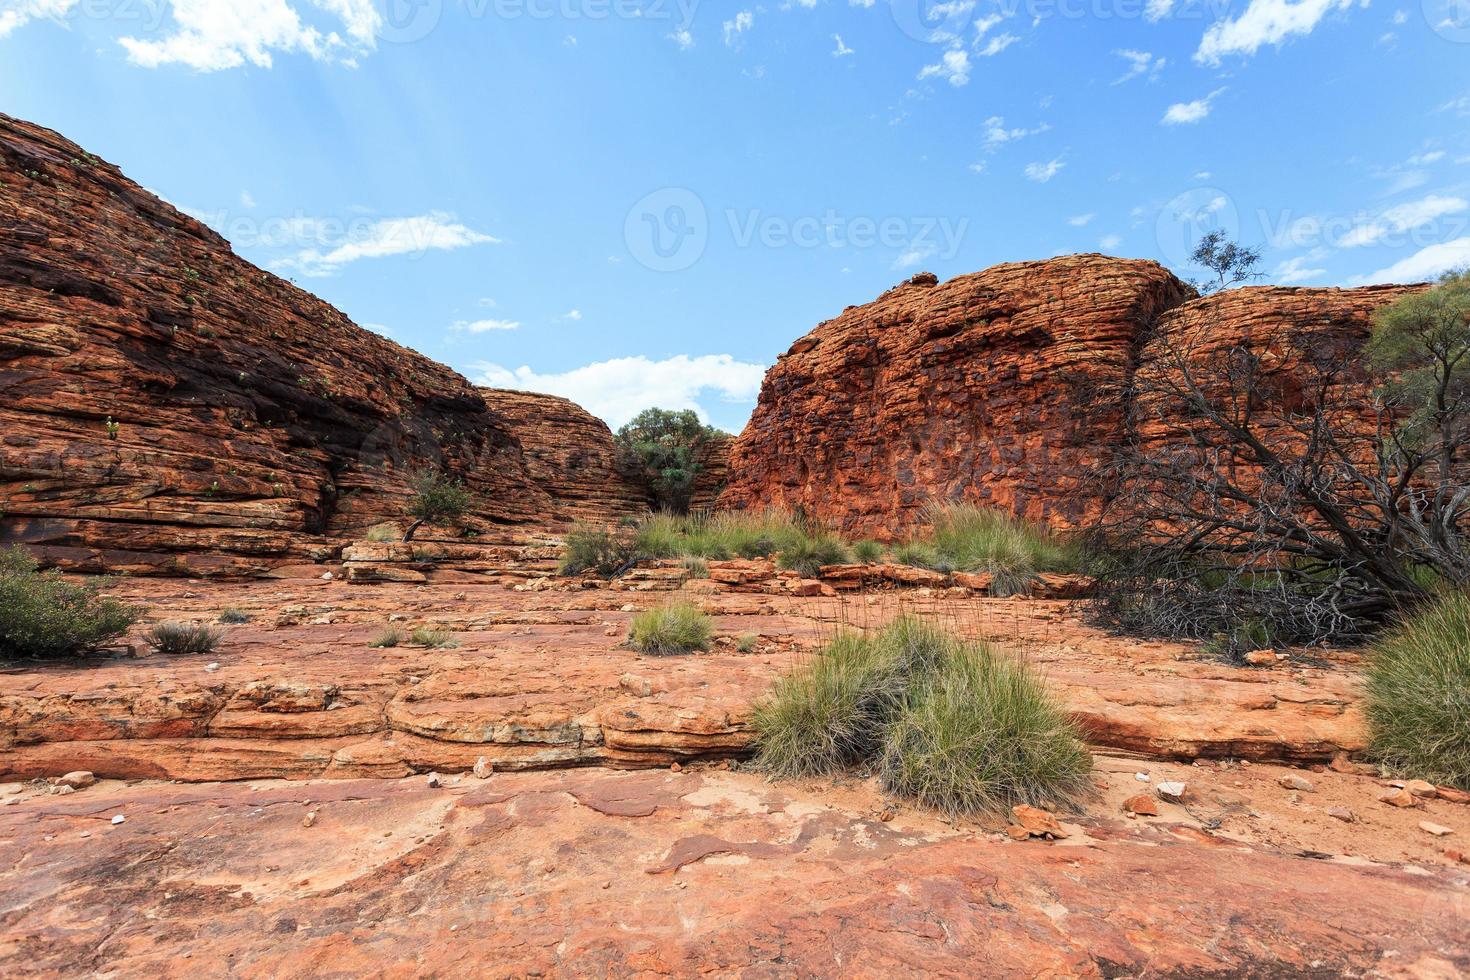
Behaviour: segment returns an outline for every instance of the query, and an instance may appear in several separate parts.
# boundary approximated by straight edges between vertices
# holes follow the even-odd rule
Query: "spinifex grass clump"
[[[953,816],[999,811],[1019,803],[1071,806],[1085,793],[1091,760],[1065,713],[1051,700],[1039,679],[1022,662],[1003,656],[984,644],[964,641],[914,618],[904,616],[875,634],[840,634],[804,668],[777,682],[772,696],[757,707],[754,722],[759,749],[757,764],[773,775],[783,777],[828,775],[856,765],[874,765],[886,791]]]
[[[992,592],[999,596],[1022,594],[1029,590],[1037,575],[1044,572],[1064,571],[1077,565],[1073,549],[1058,540],[1045,528],[994,509],[953,503],[932,505],[925,510],[925,522],[933,528],[931,534],[917,549],[912,545],[900,550],[900,560],[923,567],[992,574],[993,578]]]
[[[658,655],[669,655],[708,649],[713,635],[712,620],[700,609],[690,602],[676,602],[668,605],[644,611],[633,618],[628,639],[631,646],[643,652]]]
[[[777,559],[778,566],[784,569],[792,570],[807,578],[816,576],[823,566],[841,564],[851,561],[851,554],[843,543],[834,537],[821,535],[802,539],[782,550]]]
[[[1470,596],[1457,591],[1426,607],[1374,644],[1367,676],[1367,709],[1373,750],[1384,763],[1406,775],[1470,791]]]
[[[96,580],[80,584],[63,579],[59,572],[39,572],[37,563],[19,546],[0,551],[0,660],[23,657],[63,657],[84,653],[123,635],[142,614],[142,609],[99,595],[106,582]]]
[[[214,650],[223,636],[223,630],[201,623],[164,622],[156,625],[147,633],[146,637],[151,646],[160,653],[174,655],[193,653],[208,653]]]
[[[758,511],[696,512],[688,515],[656,514],[645,519],[639,526],[637,540],[639,554],[651,558],[674,558],[688,556],[717,560],[766,557],[800,544],[810,537],[805,528],[788,512],[770,509]]]

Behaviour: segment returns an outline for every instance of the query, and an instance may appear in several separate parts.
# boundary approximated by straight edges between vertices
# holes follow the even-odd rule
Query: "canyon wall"
[[[0,115],[0,511],[0,543],[22,542],[47,561],[71,568],[212,574],[257,570],[288,558],[325,554],[331,540],[402,514],[409,495],[405,478],[416,469],[437,468],[460,476],[477,497],[472,524],[541,524],[557,517],[557,501],[538,480],[510,426],[467,381],[449,369],[356,325],[330,305],[235,256],[226,240],[124,177],[120,171],[49,130]]]
[[[1135,370],[1152,371],[1161,351],[1153,331],[1180,339],[1194,363],[1209,364],[1234,345],[1340,354],[1359,350],[1368,336],[1374,311],[1415,287],[1390,286],[1341,289],[1249,287],[1202,298],[1155,262],[1076,255],[1039,262],[1005,264],[939,284],[931,274],[919,275],[864,306],[851,307],[796,342],[767,375],[754,416],[732,449],[730,482],[720,502],[726,506],[799,505],[848,533],[893,538],[922,523],[923,506],[933,500],[962,500],[1007,510],[1062,527],[1082,525],[1101,512],[1108,495],[1103,472],[1110,448],[1126,437]],[[1298,364],[1284,358],[1274,366],[1283,398],[1289,398]],[[1155,432],[1162,451],[1169,434]]]
[[[767,374],[754,415],[732,449],[724,506],[796,505],[848,532],[892,537],[918,521],[929,500],[966,500],[1065,525],[1080,522],[1097,510],[1091,487],[1103,452],[1125,421],[1122,402],[1098,400],[1095,391],[1125,385],[1140,332],[1156,317],[1194,295],[1192,290],[1155,262],[1080,255],[1035,262],[1005,264],[940,283],[929,273],[916,276],[866,305],[850,308],[797,341]]]
[[[552,497],[559,520],[603,524],[646,513],[650,508],[648,488],[619,464],[619,455],[611,432],[605,423],[570,400],[551,395],[508,390],[481,388],[480,393],[491,410],[504,420],[521,443],[530,476]]]

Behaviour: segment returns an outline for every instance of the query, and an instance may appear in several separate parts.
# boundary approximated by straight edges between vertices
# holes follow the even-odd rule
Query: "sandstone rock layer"
[[[917,276],[864,306],[850,308],[797,341],[767,375],[754,416],[732,450],[732,480],[722,499],[728,506],[799,505],[851,532],[884,534],[915,523],[928,500],[966,500],[1064,524],[1083,520],[1097,505],[1089,485],[1104,450],[1123,424],[1123,405],[1097,404],[1094,391],[1125,384],[1141,329],[1191,295],[1189,289],[1158,263],[1079,255],[1038,262],[1005,264],[938,284],[932,275]]]

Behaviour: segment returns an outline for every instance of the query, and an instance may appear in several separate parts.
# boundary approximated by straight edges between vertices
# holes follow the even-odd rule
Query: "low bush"
[[[752,632],[748,632],[740,634],[736,641],[736,647],[739,652],[746,653],[752,652],[756,649],[759,642],[759,635]]]
[[[1367,676],[1367,709],[1372,749],[1383,763],[1405,775],[1470,791],[1470,595],[1456,591],[1427,606],[1381,638],[1372,648]]]
[[[777,777],[826,776],[856,765],[875,765],[886,791],[953,816],[1002,811],[1018,803],[1070,807],[1086,792],[1091,760],[1065,713],[1051,700],[1040,680],[1023,663],[1005,657],[985,645],[957,639],[920,620],[904,616],[875,634],[840,634],[806,666],[777,681],[771,696],[756,706],[757,766]]]
[[[228,625],[242,625],[250,622],[252,618],[250,615],[234,607],[229,607],[221,611],[217,618],[220,623]]]
[[[23,548],[16,546],[0,552],[0,659],[64,657],[83,654],[123,635],[142,616],[142,608],[99,595],[107,582],[98,579],[82,583],[67,581],[57,571],[43,572]]]
[[[777,563],[780,568],[796,571],[804,577],[814,577],[826,565],[844,564],[852,559],[845,545],[839,540],[830,536],[804,537],[783,549],[777,557]]]
[[[389,627],[378,634],[368,643],[369,648],[378,649],[395,648],[402,644],[405,639],[404,633],[398,629]]]
[[[417,628],[410,634],[410,642],[415,645],[433,648],[453,648],[459,645],[453,633],[447,630],[427,628]]]
[[[694,604],[687,602],[676,602],[668,605],[644,611],[635,616],[632,622],[628,639],[631,646],[643,652],[658,655],[668,655],[708,649],[713,635],[713,627],[710,618]]]
[[[563,557],[557,572],[563,575],[575,575],[590,571],[605,578],[610,578],[629,565],[639,554],[637,544],[631,535],[625,531],[613,531],[588,528],[575,528],[567,535]]]
[[[212,652],[218,645],[223,636],[223,630],[201,623],[164,622],[156,625],[147,632],[146,638],[150,645],[159,653],[171,655]]]
[[[458,480],[438,471],[427,470],[410,474],[408,481],[412,495],[408,507],[408,514],[414,519],[402,537],[405,542],[410,541],[421,526],[426,523],[435,524],[459,519],[468,514],[475,503],[474,495]]]
[[[392,524],[379,524],[371,527],[367,530],[365,538],[368,542],[381,543],[396,542],[401,538],[402,532]]]
[[[708,564],[703,558],[692,556],[687,556],[680,562],[691,578],[700,579],[707,579],[710,575]]]
[[[925,510],[925,521],[933,528],[928,542],[953,570],[990,573],[993,577],[992,593],[999,597],[1028,592],[1038,573],[1073,570],[1079,559],[1074,549],[1056,539],[1046,528],[998,510],[967,504],[933,504]]]
[[[884,553],[884,548],[879,542],[871,540],[860,540],[852,545],[851,549],[853,558],[857,561],[866,564],[872,564],[880,561]]]

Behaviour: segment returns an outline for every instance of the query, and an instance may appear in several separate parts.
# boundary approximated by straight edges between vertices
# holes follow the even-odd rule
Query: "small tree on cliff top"
[[[700,469],[698,458],[699,450],[706,441],[726,435],[719,430],[703,424],[693,410],[674,411],[650,407],[618,430],[616,440],[628,465],[640,473],[648,485],[654,504],[660,509],[682,513],[687,511],[694,483]]]
[[[1215,277],[1214,281],[1190,282],[1204,296],[1263,276],[1257,269],[1261,258],[1261,250],[1238,244],[1228,239],[1223,231],[1216,230],[1204,235],[1189,257],[1195,265],[1209,270]]]

